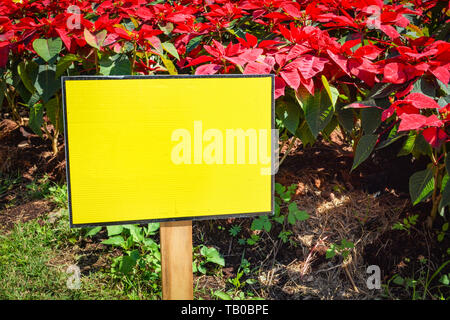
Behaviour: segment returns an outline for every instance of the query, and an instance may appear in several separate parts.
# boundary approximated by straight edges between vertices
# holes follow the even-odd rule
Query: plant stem
[[[292,138],[292,140],[288,146],[288,147],[285,152],[282,158],[279,163],[279,166],[281,166],[281,165],[287,156],[290,152],[295,142],[296,138],[294,135]]]
[[[439,183],[440,172],[440,168],[438,164],[436,164],[434,168],[434,188],[432,198],[432,208],[430,216],[431,218],[431,226],[434,221],[435,220],[438,209],[439,203],[441,198],[441,194],[438,194],[439,186],[438,181]]]

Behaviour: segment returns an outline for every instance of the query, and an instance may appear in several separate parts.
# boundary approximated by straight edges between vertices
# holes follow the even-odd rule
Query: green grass
[[[65,273],[69,264],[75,264],[77,258],[74,254],[74,246],[79,240],[81,231],[69,229],[67,210],[63,210],[63,215],[54,225],[46,221],[39,223],[35,220],[24,223],[16,224],[9,234],[0,234],[0,299],[4,300],[9,299],[25,300],[44,299],[56,299],[60,300],[71,299],[122,299],[127,298],[108,272],[94,272],[87,275],[81,275],[81,288],[76,290],[69,289],[66,282],[72,274]]]

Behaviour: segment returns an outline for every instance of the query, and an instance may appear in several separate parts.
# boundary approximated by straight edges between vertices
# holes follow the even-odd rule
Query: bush
[[[361,1],[314,0],[292,1],[223,0],[211,1],[144,1],[138,0],[104,1],[99,0],[83,1],[4,0],[0,6],[0,34],[1,104],[20,125],[26,124],[19,110],[25,108],[29,114],[28,126],[37,134],[52,141],[54,154],[58,152],[58,137],[63,133],[60,79],[62,75],[74,75],[225,74],[235,73],[250,74],[274,73],[277,123],[283,141],[293,136],[300,138],[304,145],[312,145],[320,134],[326,138],[337,127],[354,146],[354,169],[367,159],[373,150],[381,148],[399,139],[405,140],[401,155],[428,156],[431,161],[428,169],[415,173],[410,180],[411,199],[415,204],[431,196],[433,201],[432,218],[450,204],[449,163],[448,145],[450,101],[448,85],[450,77],[449,10],[448,1],[384,1],[379,0]]]

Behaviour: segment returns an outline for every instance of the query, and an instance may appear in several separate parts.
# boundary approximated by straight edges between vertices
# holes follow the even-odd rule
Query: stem
[[[52,147],[53,155],[56,156],[57,156],[58,152],[58,132],[55,132],[55,134],[52,138]]]
[[[438,210],[439,203],[441,198],[441,194],[438,195],[438,185],[440,174],[440,169],[439,165],[435,162],[434,179],[434,188],[432,198],[432,208],[430,216],[431,218],[431,225],[434,221]],[[435,158],[433,155],[433,160],[434,162]]]
[[[294,135],[292,138],[292,140],[289,145],[282,158],[279,163],[279,166],[281,166],[281,165],[287,156],[290,152],[295,142],[296,138]]]
[[[133,43],[134,50],[133,48],[133,54],[131,70],[131,74],[134,75],[134,71],[136,59],[136,53],[137,49],[136,42],[135,40]]]

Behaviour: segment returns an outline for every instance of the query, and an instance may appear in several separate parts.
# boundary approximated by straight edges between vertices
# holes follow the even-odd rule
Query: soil
[[[250,230],[251,219],[223,219],[211,221],[194,221],[193,226],[194,247],[202,244],[216,247],[225,259],[226,265],[222,270],[223,276],[211,275],[196,276],[194,282],[203,299],[211,299],[210,290],[226,290],[233,287],[226,280],[236,277],[243,257],[250,262],[250,269],[258,270],[251,276],[257,280],[256,284],[245,285],[245,290],[268,299],[366,299],[383,298],[383,290],[368,290],[366,283],[367,275],[366,270],[368,265],[378,265],[381,270],[384,284],[397,272],[405,277],[414,275],[423,258],[427,258],[427,265],[435,271],[444,252],[450,245],[447,236],[444,243],[437,243],[436,230],[424,227],[430,208],[429,202],[412,207],[408,193],[408,179],[412,173],[425,167],[427,162],[414,161],[409,157],[396,157],[401,141],[377,152],[351,173],[352,159],[351,149],[339,134],[334,132],[329,141],[321,140],[313,147],[304,148],[298,139],[276,175],[276,181],[286,186],[293,184],[297,185],[294,199],[300,209],[308,212],[310,218],[289,228],[291,232],[288,243],[283,243],[278,237],[280,226],[274,226],[270,233],[259,233],[261,239],[256,246],[239,245],[238,238],[248,238],[254,231]],[[0,124],[0,178],[13,175],[18,176],[18,181],[12,189],[0,193],[0,229],[8,230],[17,222],[38,218],[52,211],[52,206],[47,200],[31,200],[23,196],[26,184],[39,179],[46,174],[51,180],[60,182],[65,180],[65,164],[63,140],[56,157],[52,154],[50,142],[31,133],[31,129],[17,126],[13,121],[3,120]],[[107,262],[102,258],[105,248],[93,237],[76,247],[73,255],[83,256],[79,262],[83,272],[94,272],[107,267]],[[339,244],[343,238],[355,244],[347,261],[338,256],[326,260],[326,250],[333,244]],[[392,230],[393,224],[404,217],[419,215],[418,223],[409,232]],[[228,231],[232,225],[240,225],[242,231],[236,238],[231,236]],[[411,298],[406,293],[399,290],[394,292],[397,298]],[[443,223],[438,216],[435,226]],[[105,236],[100,233],[95,237]]]

